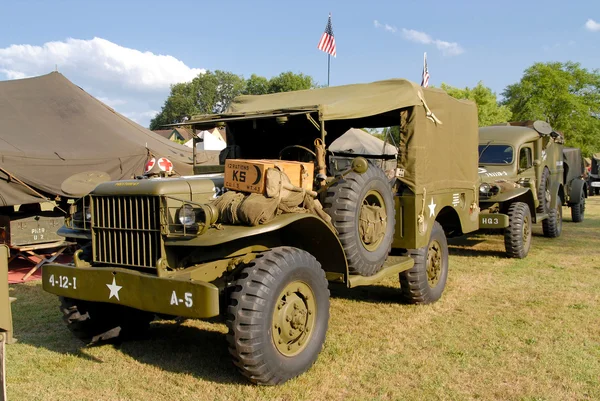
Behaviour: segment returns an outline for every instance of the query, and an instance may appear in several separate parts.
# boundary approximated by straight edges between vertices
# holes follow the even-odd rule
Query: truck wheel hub
[[[316,304],[313,292],[309,286],[303,282],[299,281],[295,281],[288,284],[279,295],[277,304],[273,312],[273,329],[272,333],[273,341],[277,349],[285,356],[294,356],[301,352],[305,347],[313,332],[316,313]]]
[[[384,238],[387,226],[387,216],[384,199],[378,191],[369,190],[364,198],[361,207],[359,219],[359,236],[364,247],[369,251],[375,251],[380,245]]]
[[[440,244],[436,241],[432,241],[428,249],[427,256],[427,273],[429,286],[432,288],[436,286],[440,279],[442,268],[443,259],[442,256],[442,248]]]

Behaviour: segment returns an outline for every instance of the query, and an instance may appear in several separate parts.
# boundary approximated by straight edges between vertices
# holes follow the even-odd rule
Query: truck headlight
[[[487,183],[482,183],[479,188],[480,193],[483,194],[488,194],[491,190],[491,185]]]
[[[190,227],[194,225],[196,222],[196,214],[194,210],[191,205],[187,204],[185,204],[179,209],[178,213],[178,217],[179,221],[182,225],[186,227]]]
[[[84,213],[85,221],[90,222],[92,217],[91,211],[89,207],[87,209],[86,207]]]

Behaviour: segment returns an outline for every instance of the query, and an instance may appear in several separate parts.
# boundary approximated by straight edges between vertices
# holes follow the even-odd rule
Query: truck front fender
[[[531,191],[530,188],[524,187],[516,188],[512,190],[506,192],[502,192],[488,199],[484,200],[484,202],[489,203],[493,203],[498,202],[503,203],[508,201],[522,196]]]
[[[223,225],[221,229],[211,228],[205,234],[192,238],[171,238],[165,239],[165,246],[205,247],[214,249],[219,248],[225,253],[232,249],[241,249],[245,247],[262,245],[268,248],[283,245],[296,247],[307,251],[318,260],[325,272],[337,274],[340,281],[346,282],[348,275],[348,266],[344,251],[336,234],[328,224],[314,215],[301,213],[291,213],[278,216],[266,224],[255,226],[231,225]]]

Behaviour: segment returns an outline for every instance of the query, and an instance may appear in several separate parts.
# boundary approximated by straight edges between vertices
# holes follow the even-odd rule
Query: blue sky
[[[460,87],[476,85],[479,80],[500,94],[506,86],[518,81],[524,69],[537,61],[574,61],[589,69],[600,68],[600,0],[562,1],[419,1],[356,1],[352,0],[287,2],[266,0],[206,2],[200,1],[112,1],[5,1],[0,2],[0,80],[37,76],[58,69],[69,79],[124,114],[146,126],[154,112],[160,110],[172,83],[188,80],[204,70],[222,69],[248,77],[253,73],[270,77],[285,71],[301,72],[312,76],[320,83],[327,83],[327,55],[316,48],[331,11],[338,56],[331,60],[331,86],[400,77],[420,82],[423,52],[427,52],[431,85],[443,82]]]

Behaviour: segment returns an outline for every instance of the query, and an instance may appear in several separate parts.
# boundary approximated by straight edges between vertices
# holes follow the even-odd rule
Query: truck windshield
[[[479,144],[479,151],[480,155],[479,162],[481,164],[509,164],[513,163],[513,148],[508,145],[501,145]]]

